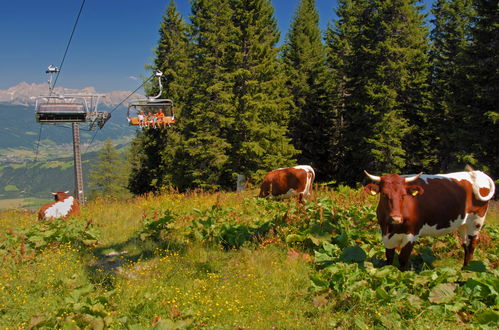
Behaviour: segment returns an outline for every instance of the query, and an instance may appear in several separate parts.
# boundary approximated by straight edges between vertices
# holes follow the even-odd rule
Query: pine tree
[[[302,152],[298,157],[300,164],[309,164],[315,167],[318,179],[332,179],[334,158],[336,154],[332,148],[336,141],[334,136],[335,128],[337,124],[334,120],[333,100],[332,93],[328,87],[325,47],[322,43],[321,32],[319,26],[319,16],[315,7],[315,0],[301,0],[296,12],[286,39],[283,55],[288,81],[287,83],[293,97],[295,107],[291,117],[290,126],[290,133],[293,145]]]
[[[109,139],[104,142],[103,148],[98,153],[98,162],[91,166],[89,177],[90,179],[89,186],[91,189],[90,198],[102,197],[109,198],[121,198],[128,197],[129,193],[126,187],[129,171],[129,167],[123,156],[116,149],[113,145],[113,141]]]
[[[196,0],[192,2],[191,30],[193,45],[193,64],[191,73],[192,81],[192,91],[182,113],[183,118],[182,135],[183,139],[181,147],[176,155],[177,165],[180,171],[178,184],[181,189],[200,187],[211,189],[217,189],[221,186],[229,158],[228,151],[230,147],[227,137],[230,133],[233,122],[233,85],[228,68],[236,33],[232,23],[233,12],[228,1],[218,0]]]
[[[426,166],[433,161],[429,140],[430,134],[426,130],[427,113],[430,109],[428,104],[427,31],[423,24],[424,17],[413,0],[398,1],[394,0],[341,0],[337,14],[339,18],[328,33],[330,53],[337,54],[331,57],[340,59],[333,68],[336,76],[342,77],[339,93],[343,96],[342,103],[344,103],[342,115],[345,123],[345,130],[342,136],[345,156],[343,163],[350,165],[344,167],[340,174],[340,180],[353,183],[362,178],[362,168],[375,172],[398,172],[410,165],[410,167]]]
[[[460,170],[465,166],[459,161],[466,158],[466,145],[470,139],[465,137],[473,133],[467,131],[465,123],[468,111],[463,102],[463,92],[467,89],[465,61],[467,49],[470,47],[471,37],[472,18],[474,15],[472,7],[472,0],[439,0],[434,4],[432,12],[434,16],[431,34],[432,46],[431,55],[432,71],[431,80],[434,114],[432,123],[439,141],[439,167],[434,171],[445,172],[452,170]]]
[[[497,117],[499,100],[499,20],[498,0],[474,0],[473,4],[476,15],[473,22],[472,35],[472,43],[467,54],[467,66],[466,70],[469,76],[469,83],[464,103],[469,111],[469,124],[468,128],[473,134],[469,144],[470,148],[469,153],[474,153],[477,159],[477,163],[489,171],[494,178],[499,177],[499,141],[498,126],[493,119]]]
[[[278,60],[276,45],[279,40],[279,34],[276,22],[273,16],[273,8],[269,0],[231,0],[234,13],[232,20],[237,32],[230,69],[231,78],[234,82],[234,115],[233,120],[234,126],[227,137],[230,144],[227,182],[234,186],[236,173],[247,175],[254,178],[271,169],[291,165],[296,151],[287,136],[288,132],[289,112],[292,105],[292,100],[285,86],[286,80],[282,65]]]
[[[179,133],[181,131],[183,106],[188,100],[190,82],[189,77],[190,63],[188,27],[177,11],[174,0],[171,0],[160,24],[158,45],[155,50],[154,65],[146,65],[147,68],[153,71],[160,70],[163,74],[162,80],[163,88],[160,98],[169,98],[173,100],[175,105],[175,115],[178,121],[178,127],[166,130],[149,129],[138,133],[131,147],[133,152],[132,173],[129,184],[131,191],[137,194],[142,194],[157,191],[166,186],[175,185],[180,174],[176,162],[175,156],[181,145],[181,137]],[[159,94],[159,86],[155,77],[146,86],[146,94],[154,96]]]

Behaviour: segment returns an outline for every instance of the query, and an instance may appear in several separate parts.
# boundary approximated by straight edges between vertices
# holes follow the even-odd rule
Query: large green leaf
[[[443,283],[445,284],[440,284],[436,286],[430,291],[429,300],[430,301],[437,304],[442,304],[450,302],[456,296],[455,291],[457,287],[457,285],[456,284],[448,283]]]
[[[344,249],[340,257],[340,261],[347,262],[353,262],[360,263],[365,261],[367,257],[366,253],[359,247],[357,246],[353,246],[355,247],[349,247]]]
[[[467,270],[475,272],[485,272],[487,271],[486,267],[484,263],[480,261],[471,261],[465,268],[464,266],[464,270]]]
[[[499,313],[491,309],[486,310],[476,314],[475,318],[477,323],[484,324],[490,324],[488,323],[496,324],[496,327],[499,322]]]

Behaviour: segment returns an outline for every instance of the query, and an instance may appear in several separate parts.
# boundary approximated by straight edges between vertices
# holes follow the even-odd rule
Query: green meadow
[[[34,213],[12,209],[0,212],[0,328],[35,329],[370,329],[396,328],[415,329],[497,328],[499,314],[498,248],[496,244],[499,234],[499,208],[494,203],[489,213],[474,260],[467,269],[462,270],[463,251],[456,235],[419,239],[411,259],[412,271],[400,272],[395,266],[384,266],[384,252],[375,215],[376,199],[356,190],[341,187],[335,190],[319,189],[306,204],[257,199],[255,190],[241,193],[207,193],[200,191],[184,194],[165,191],[162,195],[139,197],[125,201],[97,200],[87,203],[79,217],[62,221],[38,222]]]

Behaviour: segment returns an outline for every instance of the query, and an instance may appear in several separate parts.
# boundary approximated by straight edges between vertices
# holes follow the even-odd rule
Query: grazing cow
[[[40,210],[38,214],[38,220],[44,220],[68,217],[72,215],[80,215],[79,203],[77,199],[70,195],[68,195],[68,191],[64,192],[51,193],[54,195],[55,202],[43,205]]]
[[[266,174],[261,185],[259,197],[266,197],[270,195],[278,199],[282,199],[297,196],[299,201],[309,196],[315,177],[315,173],[312,167],[307,165],[301,165],[292,167],[276,169]]]
[[[396,174],[389,174],[381,177],[369,174],[365,171],[366,175],[378,184],[371,183],[363,188],[372,195],[381,194],[377,210],[378,222],[381,228],[383,242],[386,249],[387,264],[392,264],[395,252],[395,248],[400,247],[399,263],[401,269],[406,269],[414,243],[419,236],[437,236],[448,233],[457,229],[461,238],[464,251],[464,267],[472,260],[474,251],[478,242],[478,236],[485,219],[489,201],[495,193],[495,186],[493,180],[481,171],[473,171],[434,175],[419,174],[414,176],[400,176]]]

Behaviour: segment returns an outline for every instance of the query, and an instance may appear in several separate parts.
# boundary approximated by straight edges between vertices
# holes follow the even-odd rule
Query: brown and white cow
[[[451,232],[457,229],[461,238],[464,250],[464,267],[472,260],[474,251],[478,242],[478,236],[485,219],[489,201],[495,193],[495,186],[493,180],[481,171],[473,171],[434,175],[419,174],[414,176],[401,176],[397,174],[389,174],[381,177],[369,174],[365,171],[366,175],[377,184],[368,184],[363,188],[372,195],[381,194],[377,210],[378,222],[381,228],[383,242],[386,249],[387,264],[392,264],[396,248],[400,247],[399,262],[401,269],[407,269],[409,258],[416,240],[420,236],[437,236]]]
[[[65,192],[60,192],[52,193],[54,196],[55,202],[43,205],[39,211],[38,216],[38,220],[44,220],[62,218],[67,217],[73,215],[80,215],[79,201],[69,194],[68,196],[68,191]]]
[[[307,165],[300,165],[292,167],[276,169],[267,173],[264,178],[260,190],[259,197],[266,197],[270,195],[278,199],[281,199],[293,197],[297,197],[299,201],[309,196],[315,179],[315,173],[312,167]]]

